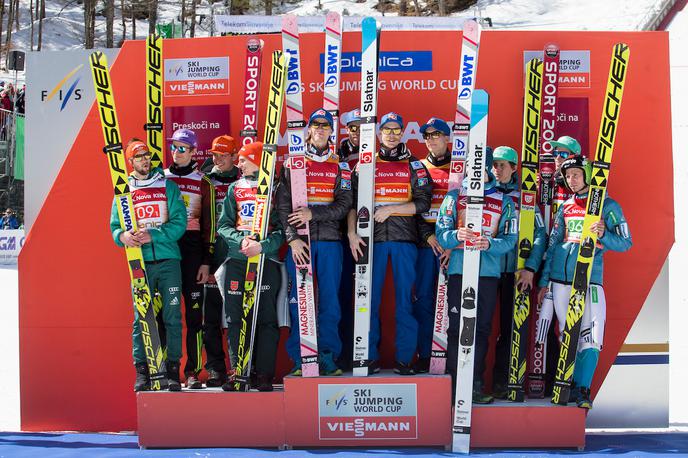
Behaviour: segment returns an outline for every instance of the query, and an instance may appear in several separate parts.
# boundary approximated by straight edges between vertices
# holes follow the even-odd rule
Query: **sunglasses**
[[[391,134],[395,135],[399,135],[403,132],[401,127],[394,128],[384,127],[380,129],[380,130],[382,134],[390,135]]]
[[[190,150],[190,148],[186,146],[180,146],[172,144],[170,147],[171,152],[178,152],[181,154],[183,154]]]
[[[315,121],[311,123],[310,126],[315,128],[316,129],[320,128],[321,129],[326,129],[331,128],[330,124],[327,122],[319,122]]]
[[[152,156],[150,152],[147,152],[149,153],[140,154],[133,157],[133,160],[138,162],[146,160],[150,160]]]
[[[349,131],[350,132],[356,133],[357,132],[360,130],[360,126],[356,125],[350,125],[352,126],[347,126],[347,128]]]
[[[560,157],[564,159],[566,159],[571,156],[574,156],[574,154],[568,151],[562,151],[555,148],[552,152],[552,154],[556,157]]]
[[[423,139],[430,139],[428,138],[438,139],[444,135],[441,131],[434,131],[432,132],[427,132],[423,134]]]

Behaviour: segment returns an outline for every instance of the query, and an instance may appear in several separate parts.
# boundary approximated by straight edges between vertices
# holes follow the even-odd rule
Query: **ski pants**
[[[339,323],[339,336],[342,343],[342,348],[339,359],[340,367],[349,367],[353,359],[353,333],[354,319],[353,298],[354,276],[354,267],[355,265],[347,237],[345,237],[341,242],[343,256],[342,259],[342,272],[339,291],[339,300],[341,311],[341,317]]]
[[[314,298],[317,305],[316,310],[317,315],[316,322],[318,349],[319,353],[331,353],[334,360],[338,357],[341,351],[342,344],[339,335],[338,329],[341,312],[338,295],[341,278],[342,260],[342,247],[340,241],[311,241],[311,264],[314,277],[317,282],[317,298]],[[286,258],[286,265],[290,283],[290,301],[291,331],[286,344],[287,352],[292,360],[299,365],[301,360],[298,305],[296,267],[292,255],[291,249],[289,249]]]
[[[181,253],[182,291],[185,305],[186,343],[187,360],[184,369],[185,375],[198,374],[202,368],[202,353],[203,335],[202,331],[203,315],[203,285],[197,283],[197,274],[202,262],[203,254],[203,245],[200,231],[187,231],[178,242]]]
[[[421,358],[430,358],[431,352],[437,282],[439,271],[439,259],[430,247],[423,247],[418,249],[418,255],[416,265],[415,298],[413,306],[414,316],[418,324],[418,339],[417,343],[418,355]]]
[[[166,329],[167,353],[167,359],[171,362],[179,362],[182,356],[181,339],[182,335],[181,316],[181,300],[180,295],[181,277],[179,261],[174,259],[155,261],[145,261],[147,278],[151,291],[157,290],[160,294],[162,299],[162,309],[160,314]],[[146,355],[140,328],[138,311],[134,307],[134,317],[132,337],[134,363],[146,362]]]
[[[261,291],[257,311],[254,341],[251,358],[255,363],[256,373],[270,376],[274,376],[277,349],[279,338],[279,331],[277,323],[276,301],[280,286],[281,276],[279,264],[266,258],[264,262]],[[237,361],[237,352],[240,334],[244,325],[242,321],[243,315],[243,293],[247,261],[230,259],[226,264],[227,271],[225,284],[226,304],[226,316],[228,324],[228,338],[229,356],[232,367],[236,367]],[[245,324],[247,342],[250,342],[251,322]]]
[[[579,352],[589,348],[601,350],[603,343],[606,318],[606,299],[602,285],[591,284],[587,292],[584,312],[581,321],[581,328],[577,351]],[[541,315],[541,320],[548,322],[552,317],[552,308],[556,314],[559,326],[559,335],[561,336],[565,326],[571,288],[570,284],[551,282],[551,300],[548,294],[545,298]],[[547,304],[548,298],[554,304]]]
[[[508,374],[510,355],[512,325],[513,321],[514,293],[515,272],[504,272],[501,276],[498,287],[500,307],[499,308],[499,334],[496,345],[495,360],[493,371],[493,384],[506,386],[508,379]]]
[[[206,283],[204,287],[203,320],[203,342],[205,347],[207,359],[205,366],[207,370],[214,370],[222,373],[226,373],[225,355],[222,340],[222,323],[223,303],[219,288],[217,283]]]
[[[370,315],[369,350],[369,360],[379,360],[379,352],[378,348],[381,336],[380,307],[387,268],[388,260],[391,262],[394,282],[396,331],[395,336],[395,360],[408,365],[414,357],[418,336],[418,324],[413,315],[412,294],[412,288],[415,282],[416,273],[417,249],[415,243],[405,242],[379,242],[373,244],[372,305]]]
[[[485,367],[485,361],[488,350],[488,342],[492,325],[492,320],[496,303],[497,290],[499,278],[495,277],[479,277],[476,316],[476,324],[474,344],[474,368],[473,372],[474,384],[482,386]],[[462,291],[462,275],[449,275],[448,294],[449,317],[447,361],[447,366],[453,380],[452,390],[456,385],[457,362],[461,322],[460,315]]]

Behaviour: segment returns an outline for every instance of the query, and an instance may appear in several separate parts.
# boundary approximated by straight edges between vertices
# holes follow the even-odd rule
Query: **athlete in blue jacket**
[[[606,313],[606,302],[603,287],[603,254],[609,250],[622,252],[628,250],[633,245],[629,229],[621,208],[617,202],[607,196],[604,203],[602,218],[590,228],[598,235],[598,244],[595,251],[578,346],[570,400],[583,408],[589,409],[593,406],[590,397],[590,387],[603,342]],[[576,194],[567,200],[557,212],[552,229],[545,262],[539,284],[541,288],[539,296],[540,301],[549,291],[548,284],[551,280],[551,294],[561,334],[565,325],[571,287],[574,276],[586,210],[590,178],[592,170],[591,164],[585,158],[575,157],[565,161],[561,169],[569,189]],[[551,319],[552,309],[545,310],[545,300],[541,316],[543,320]]]
[[[482,393],[483,375],[493,314],[496,302],[497,287],[501,273],[500,260],[502,255],[512,250],[516,242],[516,226],[515,209],[512,199],[498,190],[496,181],[491,171],[492,163],[492,152],[488,147],[486,157],[486,165],[482,235],[473,241],[482,252],[480,259],[480,271],[476,326],[473,403],[489,403],[493,401],[492,397]],[[452,250],[448,265],[449,283],[448,287],[449,315],[447,366],[454,381],[456,377],[461,300],[463,264],[463,242],[473,235],[465,226],[465,181],[461,195],[457,190],[449,191],[440,208],[436,226],[436,236],[442,248]]]

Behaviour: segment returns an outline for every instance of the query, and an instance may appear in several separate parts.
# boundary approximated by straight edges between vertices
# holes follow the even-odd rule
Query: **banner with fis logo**
[[[328,384],[318,386],[319,436],[322,440],[362,439],[417,439],[417,393],[415,384]]]

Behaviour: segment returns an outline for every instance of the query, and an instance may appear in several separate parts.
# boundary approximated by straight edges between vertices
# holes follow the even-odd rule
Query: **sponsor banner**
[[[193,157],[200,165],[212,154],[205,151],[211,148],[212,140],[218,136],[229,134],[230,130],[230,105],[197,105],[199,106],[165,107],[165,139],[170,138],[175,130],[183,128],[190,129],[196,133],[198,144],[197,150]],[[172,164],[171,153],[168,146],[165,151],[165,164]]]
[[[591,84],[590,75],[591,75],[590,54],[590,50],[562,50],[560,54],[559,79],[559,88],[590,88]],[[528,61],[534,58],[538,58],[543,59],[545,53],[541,50],[537,51],[526,50],[524,53],[524,75],[526,65]]]
[[[215,15],[215,29],[218,33],[235,34],[280,33],[282,17],[278,16],[259,16],[241,15],[237,16],[223,15]],[[377,17],[376,19],[381,23],[383,30],[390,31],[457,31],[462,30],[464,21],[469,18],[453,17]],[[323,33],[325,24],[325,16],[299,16],[297,20],[300,33]],[[342,31],[361,31],[362,16],[342,16]]]
[[[589,157],[590,145],[589,115],[588,114],[588,98],[580,97],[559,97],[557,105],[557,120],[555,128],[555,139],[566,134],[578,140],[581,146],[581,152],[585,157]]]
[[[18,257],[22,247],[23,247],[25,238],[25,233],[23,229],[11,230],[4,230],[0,229],[0,264],[17,264]]]
[[[429,72],[433,70],[432,61],[432,51],[429,50],[425,51],[394,51],[380,52],[379,59],[379,72],[409,72],[414,71],[425,72]],[[341,58],[341,73],[360,73],[361,69],[361,52],[343,52]],[[320,53],[320,73],[324,74],[324,66],[325,58],[324,53]]]
[[[89,66],[89,55],[93,50],[72,50],[68,51],[44,51],[40,53],[26,53],[26,67],[32,70],[27,73],[26,113],[31,113],[26,120],[25,135],[24,178],[26,182],[24,222],[27,232],[37,217],[65,159],[82,127],[95,99],[95,93]],[[120,49],[98,50],[104,52],[111,67],[115,62]],[[98,152],[102,147],[102,137],[93,146]],[[115,87],[115,95],[119,104],[119,89]],[[102,163],[104,171],[107,167],[106,163]]]
[[[319,438],[323,440],[362,439],[417,439],[417,388],[415,384],[328,384],[318,386]]]
[[[229,95],[229,56],[220,57],[170,59],[164,60],[165,84],[165,96],[195,96],[218,95]]]

